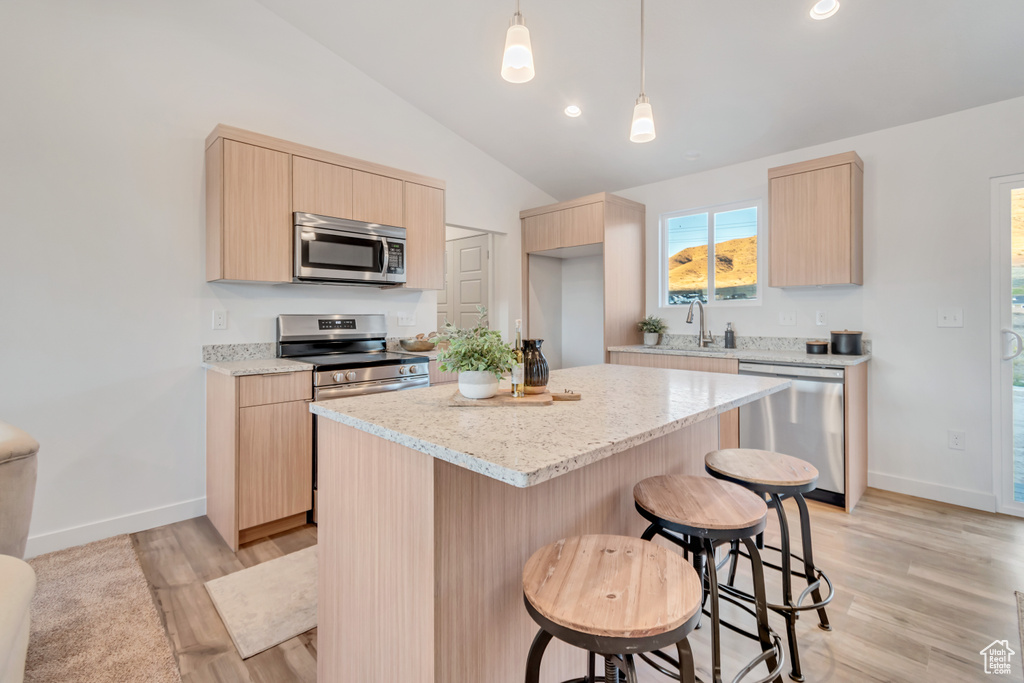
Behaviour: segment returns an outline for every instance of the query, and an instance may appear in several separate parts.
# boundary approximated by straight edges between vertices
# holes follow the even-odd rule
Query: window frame
[[[659,250],[658,271],[659,281],[658,306],[659,310],[679,310],[688,304],[668,304],[668,220],[682,217],[707,213],[708,217],[708,301],[704,307],[749,307],[762,305],[764,292],[763,288],[765,267],[765,245],[767,241],[766,226],[763,216],[763,202],[761,198],[745,200],[664,213],[659,216]],[[756,295],[754,299],[732,300],[715,300],[714,253],[714,214],[756,207],[757,215],[756,233],[757,237],[757,272]]]

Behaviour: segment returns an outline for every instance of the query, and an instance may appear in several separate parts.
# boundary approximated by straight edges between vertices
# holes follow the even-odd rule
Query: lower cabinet
[[[436,359],[432,358],[429,363],[429,376],[431,385],[454,383],[458,382],[458,373],[441,372],[438,368],[438,363]]]
[[[207,374],[207,516],[232,550],[237,551],[239,544],[305,524],[307,511],[312,508],[312,416],[308,408],[312,392],[311,372],[239,377],[231,377],[210,370]]]
[[[732,359],[697,357],[662,354],[648,354],[614,352],[610,354],[610,363],[634,366],[734,374],[738,374],[739,361]],[[719,415],[720,449],[739,448],[739,409],[734,409]]]

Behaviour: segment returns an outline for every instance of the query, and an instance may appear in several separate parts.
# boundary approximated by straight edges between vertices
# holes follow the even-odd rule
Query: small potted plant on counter
[[[644,339],[644,345],[651,346],[659,345],[661,335],[668,329],[663,319],[653,316],[648,316],[637,324],[639,329],[643,333]]]
[[[459,391],[464,397],[472,399],[484,399],[496,396],[501,375],[510,370],[515,360],[515,355],[511,346],[503,341],[500,332],[487,328],[487,310],[483,307],[477,307],[480,315],[475,328],[463,329],[447,323],[441,336],[449,342],[448,347],[438,353],[438,369],[444,372],[458,372]]]

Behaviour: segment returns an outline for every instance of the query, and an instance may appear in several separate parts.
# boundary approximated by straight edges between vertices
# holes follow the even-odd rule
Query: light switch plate
[[[227,317],[228,319],[228,314],[226,310],[214,310],[212,320],[212,329],[217,330],[226,330],[228,325]]]
[[[820,326],[824,326],[828,324],[828,317],[827,312],[823,311],[816,311],[816,325]]]
[[[415,313],[405,313],[399,312],[397,315],[397,325],[404,327],[414,327],[416,323]]]
[[[961,328],[964,326],[963,321],[963,308],[939,308],[937,315],[937,326],[941,328]]]
[[[797,313],[794,311],[787,312],[779,312],[779,325],[786,326],[795,326],[797,319]]]

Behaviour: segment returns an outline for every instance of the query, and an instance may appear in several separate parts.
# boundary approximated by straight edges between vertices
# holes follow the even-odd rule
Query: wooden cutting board
[[[547,392],[540,394],[531,394],[518,398],[513,398],[510,391],[502,390],[494,397],[487,399],[467,399],[457,391],[449,398],[448,405],[454,407],[498,407],[541,406],[552,405],[553,401],[551,394]]]

